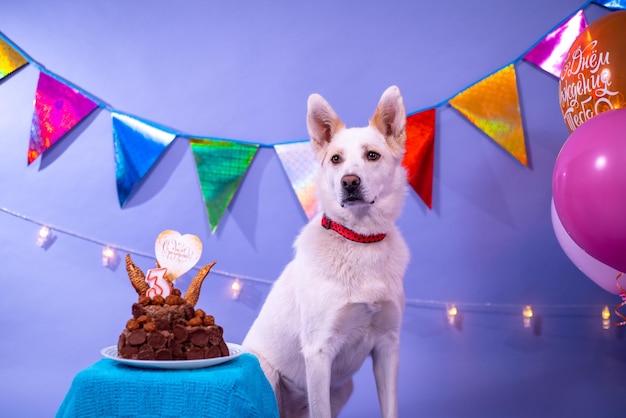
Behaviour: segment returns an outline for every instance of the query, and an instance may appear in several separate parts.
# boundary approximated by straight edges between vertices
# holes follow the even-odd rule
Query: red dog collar
[[[365,235],[360,234],[345,227],[333,221],[324,214],[321,221],[321,224],[324,228],[333,230],[344,237],[352,241],[363,243],[372,243],[380,241],[385,238],[386,234],[382,233],[381,234]]]

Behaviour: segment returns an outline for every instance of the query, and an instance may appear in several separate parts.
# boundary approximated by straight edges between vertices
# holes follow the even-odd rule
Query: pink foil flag
[[[547,72],[558,78],[560,76],[562,65],[572,44],[575,40],[583,31],[588,26],[582,9],[574,15],[556,29],[550,33],[524,56],[524,59],[538,66]]]
[[[434,108],[414,114],[408,116],[406,123],[406,151],[402,163],[407,171],[407,179],[409,183],[415,191],[429,208],[432,209],[432,195],[434,156],[435,123],[436,111]]]
[[[237,190],[258,149],[258,144],[248,144],[231,141],[212,139],[201,139],[191,138],[190,143],[193,153],[211,228],[211,232],[214,233],[225,211]]]
[[[0,80],[20,68],[24,66],[28,63],[27,59],[23,56],[16,50],[10,44],[0,37]]]
[[[527,166],[527,159],[516,78],[514,64],[510,64],[469,87],[450,100],[449,104],[495,141],[523,164]]]
[[[29,165],[58,140],[72,129],[99,105],[79,92],[45,73],[40,72],[34,103],[34,111],[32,120],[28,156]]]
[[[308,219],[311,219],[316,214],[318,209],[317,204],[315,177],[319,164],[316,159],[311,146],[310,141],[302,141],[275,145],[274,148],[280,160],[284,170]]]
[[[116,169],[116,178],[119,203],[122,208],[127,200],[140,182],[156,163],[163,153],[176,137],[173,133],[166,132],[132,117],[123,114],[112,112],[112,122]]]

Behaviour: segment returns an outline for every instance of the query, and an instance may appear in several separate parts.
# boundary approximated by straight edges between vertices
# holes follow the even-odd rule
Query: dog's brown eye
[[[341,156],[337,154],[334,155],[330,158],[332,159],[330,159],[333,164],[337,164],[341,162]]]
[[[367,154],[367,159],[370,161],[375,161],[379,159],[380,158],[380,154],[376,152],[372,151],[369,151]]]

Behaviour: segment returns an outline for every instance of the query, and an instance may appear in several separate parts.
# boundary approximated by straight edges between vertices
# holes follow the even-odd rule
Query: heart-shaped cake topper
[[[159,234],[155,243],[155,251],[157,261],[161,267],[168,268],[165,276],[168,280],[172,281],[188,271],[197,264],[201,256],[202,250],[202,244],[200,240],[197,236],[189,234],[181,235],[178,231],[166,230]]]

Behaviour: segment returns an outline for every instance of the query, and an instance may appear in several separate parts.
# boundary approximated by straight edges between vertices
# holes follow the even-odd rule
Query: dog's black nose
[[[346,175],[342,177],[342,185],[343,189],[350,193],[356,191],[359,186],[361,181],[359,177],[355,175]]]

